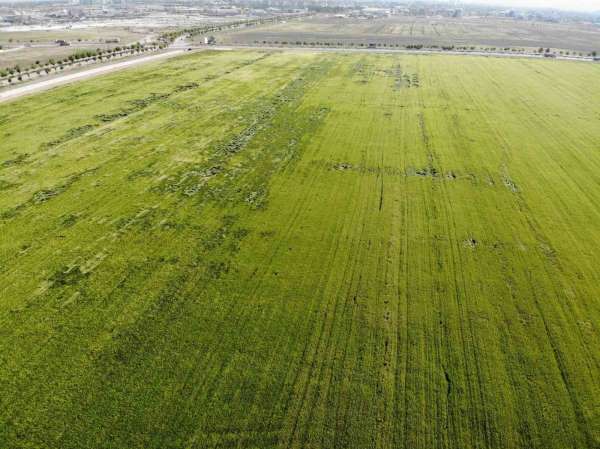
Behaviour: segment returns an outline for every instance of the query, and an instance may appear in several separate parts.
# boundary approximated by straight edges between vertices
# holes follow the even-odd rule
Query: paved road
[[[9,101],[27,95],[50,89],[54,87],[97,76],[158,60],[173,57],[184,53],[184,51],[179,49],[175,49],[163,53],[151,55],[88,69],[74,73],[62,75],[48,79],[44,79],[21,86],[15,87],[4,91],[0,91],[0,102]]]

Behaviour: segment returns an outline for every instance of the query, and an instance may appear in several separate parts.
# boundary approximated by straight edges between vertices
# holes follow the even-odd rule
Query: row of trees
[[[387,48],[397,48],[416,49],[416,50],[425,48],[434,49],[440,49],[448,51],[453,50],[475,50],[477,47],[455,47],[454,45],[448,46],[444,46],[432,45],[427,47],[422,44],[411,44],[403,45],[395,43],[364,43],[346,42],[310,41],[281,41],[277,40],[273,41],[269,41],[265,40],[261,41],[255,40],[253,44],[274,45],[292,45],[315,46],[346,47],[365,47],[372,48],[376,47]]]
[[[62,70],[67,66],[80,62],[89,61],[98,61],[107,60],[123,54],[134,54],[157,49],[158,48],[164,48],[164,45],[156,44],[142,45],[144,44],[136,43],[128,46],[120,46],[110,49],[82,50],[78,50],[64,59],[58,59],[50,58],[44,63],[38,60],[29,67],[23,68],[18,65],[6,69],[0,70],[0,78],[8,78],[9,83],[15,80],[21,81],[25,75],[29,77],[33,74],[42,75],[43,73],[48,74],[52,71],[57,71]]]
[[[559,50],[558,54],[563,55],[567,55],[578,56],[583,57],[585,53],[589,57],[596,57],[597,55],[597,51],[593,51],[588,53],[580,52]],[[558,53],[555,51],[553,51],[549,48],[545,48],[541,47],[536,51],[540,54],[554,54]]]
[[[265,40],[252,42],[257,45],[283,45],[310,46],[339,47],[390,48],[405,48],[411,50],[429,49],[434,50],[440,49],[446,51],[471,51],[494,52],[502,52],[525,53],[528,51],[524,48],[502,47],[484,47],[468,46],[440,45],[408,44],[404,45],[396,43],[358,43],[352,42],[306,41],[294,40],[296,41],[277,40],[271,41]],[[565,55],[597,57],[597,52],[593,51],[589,53],[564,51],[562,50],[557,54]],[[540,48],[535,52],[550,54],[552,49],[549,48]]]
[[[193,27],[181,30],[168,32],[161,34],[158,39],[161,44],[171,44],[178,38],[182,36],[186,36],[190,37],[208,34],[240,28],[245,28],[258,26],[268,24],[276,23],[280,21],[293,19],[305,16],[307,14],[291,14],[284,16],[277,16],[262,18],[250,19],[234,21],[221,24],[216,24]]]

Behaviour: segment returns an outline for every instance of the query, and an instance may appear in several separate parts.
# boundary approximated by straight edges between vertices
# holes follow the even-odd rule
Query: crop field
[[[80,50],[110,49],[120,45],[127,45],[143,40],[149,36],[157,34],[146,28],[125,28],[99,27],[94,28],[43,31],[7,32],[0,31],[0,44],[3,48],[0,52],[0,69],[11,68],[17,65],[27,67],[39,61],[43,64],[47,63],[49,59],[58,59],[65,58]],[[71,42],[70,46],[59,46],[54,42],[59,39]],[[105,39],[119,38],[120,43],[105,43]]]
[[[200,52],[64,87],[0,106],[0,448],[18,448],[405,448],[592,449],[600,446],[600,123],[600,66],[589,63],[498,59],[481,57],[226,51]]]
[[[544,47],[582,52],[600,51],[600,28],[594,25],[545,23],[493,18],[427,18],[400,16],[376,19],[337,18],[326,15],[319,15],[308,18],[250,29],[219,34],[218,41],[224,43],[250,43],[266,41],[293,42],[298,41],[352,44],[383,43],[390,45],[400,45],[421,44],[426,46],[439,45],[528,48],[533,49]]]
[[[87,28],[75,28],[25,31],[3,31],[0,27],[0,45],[9,46],[13,46],[21,44],[33,44],[52,43],[58,39],[62,39],[71,42],[91,42],[95,43],[102,40],[118,38],[125,44],[137,41],[152,33],[152,29],[142,27],[138,28],[128,27],[89,27]]]

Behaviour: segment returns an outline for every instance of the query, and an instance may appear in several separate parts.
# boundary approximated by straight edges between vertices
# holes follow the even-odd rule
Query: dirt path
[[[154,61],[173,57],[184,53],[184,50],[176,49],[167,52],[119,62],[64,75],[34,82],[24,85],[6,90],[0,92],[0,103],[11,100],[73,82],[105,74]]]

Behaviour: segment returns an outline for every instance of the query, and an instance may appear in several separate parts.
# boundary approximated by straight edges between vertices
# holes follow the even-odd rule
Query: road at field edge
[[[546,57],[542,54],[524,53],[491,52],[463,50],[419,49],[383,48],[379,47],[375,48],[359,48],[329,47],[319,47],[275,46],[234,44],[228,45],[227,44],[210,46],[214,50],[237,50],[246,49],[257,50],[304,51],[355,53],[394,54],[427,55],[437,55],[435,54],[466,56],[492,57],[509,58],[520,58],[544,60],[564,60],[584,62],[599,62],[590,57],[580,57],[562,56]],[[187,46],[193,50],[206,49],[207,46],[189,45]]]
[[[67,74],[49,79],[37,81],[3,91],[0,91],[0,103],[50,89],[59,86],[73,82],[109,73],[154,61],[173,57],[184,53],[183,49],[175,49],[167,52],[124,61],[99,67],[89,69],[74,73]]]

